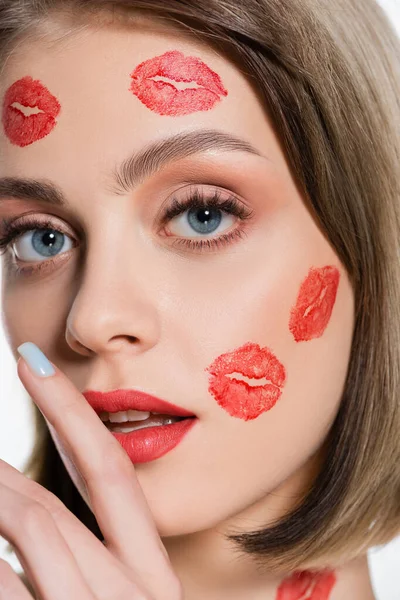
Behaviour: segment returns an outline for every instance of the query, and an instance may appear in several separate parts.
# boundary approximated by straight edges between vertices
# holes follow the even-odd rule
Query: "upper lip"
[[[119,389],[108,392],[104,392],[91,390],[85,390],[82,394],[98,415],[102,412],[109,412],[111,413],[132,410],[151,412],[156,412],[162,414],[186,417],[192,417],[196,415],[181,407],[179,407],[149,394],[137,390],[123,389]]]

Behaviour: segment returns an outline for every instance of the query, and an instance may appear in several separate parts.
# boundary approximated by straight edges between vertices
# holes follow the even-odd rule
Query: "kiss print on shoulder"
[[[220,101],[222,96],[227,96],[228,92],[224,87],[220,76],[206,65],[200,58],[192,56],[185,57],[182,52],[176,50],[166,52],[162,55],[145,61],[138,65],[131,75],[132,81],[130,89],[144,105],[154,112],[167,116],[181,116],[200,111],[207,111],[214,107],[216,103]],[[200,87],[194,88],[179,89],[169,82],[153,79],[157,77],[164,78],[177,82],[194,83]]]
[[[289,328],[296,342],[307,341],[322,336],[330,320],[336,298],[340,277],[339,270],[333,266],[326,266],[322,268],[311,268],[307,276],[302,283],[300,289],[295,306],[291,312]]]
[[[3,104],[2,121],[5,133],[12,144],[21,147],[27,146],[45,137],[53,130],[57,123],[56,119],[60,113],[61,107],[56,97],[50,93],[43,83],[39,80],[33,80],[31,76],[26,76],[12,84],[5,93]],[[18,104],[27,109],[36,109],[36,112],[27,115],[19,108],[14,104]]]
[[[286,373],[284,367],[268,347],[261,348],[258,344],[248,342],[232,352],[225,353],[216,358],[206,370],[211,374],[209,382],[209,390],[219,405],[223,408],[232,416],[246,421],[254,419],[274,406],[281,396],[286,379]],[[246,382],[243,378],[251,379],[251,383]]]
[[[277,591],[276,600],[328,600],[331,596],[331,592],[336,582],[336,576],[333,570],[327,570],[316,573],[304,570],[296,572],[281,583]]]

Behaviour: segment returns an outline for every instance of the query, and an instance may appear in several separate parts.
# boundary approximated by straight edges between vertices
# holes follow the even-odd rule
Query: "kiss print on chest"
[[[175,50],[145,61],[138,65],[131,75],[132,81],[130,89],[144,105],[154,112],[166,116],[181,116],[200,111],[207,111],[214,107],[216,103],[220,101],[222,96],[227,96],[228,92],[224,87],[220,76],[212,70],[199,58],[192,56],[185,57],[183,53]],[[179,83],[195,84],[199,87],[179,89],[170,82],[153,79],[158,77]]]
[[[313,572],[306,571],[298,571],[281,583],[277,591],[276,600],[328,600],[331,596],[331,592],[336,582],[336,576],[333,570],[327,570],[317,573]]]
[[[26,76],[11,85],[5,95],[3,103],[2,120],[5,133],[12,144],[21,147],[27,146],[45,137],[53,130],[57,123],[56,119],[60,113],[61,107],[58,101],[39,80],[33,80],[31,76]]]
[[[284,367],[268,347],[261,348],[258,344],[248,342],[235,350],[221,355],[215,359],[211,365],[205,369],[211,374],[209,381],[209,390],[219,405],[223,408],[232,416],[246,421],[254,419],[274,406],[281,396],[286,379],[286,373]],[[251,380],[246,382],[245,378]]]
[[[330,320],[336,298],[340,277],[339,270],[333,266],[326,266],[322,268],[311,268],[307,276],[301,285],[296,304],[291,312],[289,328],[296,342],[307,341],[322,336]]]

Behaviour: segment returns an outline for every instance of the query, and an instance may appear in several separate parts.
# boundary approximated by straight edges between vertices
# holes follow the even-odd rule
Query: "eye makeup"
[[[15,82],[15,83],[8,88],[3,101],[2,121],[5,133],[12,144],[21,147],[25,147],[45,137],[53,130],[57,123],[56,119],[61,111],[61,107],[59,102],[39,80],[34,80],[29,75]],[[13,105],[18,104],[23,107],[31,109],[35,108],[40,111],[28,116],[19,108]]]
[[[170,205],[166,207],[158,220],[158,229],[163,231],[164,237],[168,239],[172,248],[181,248],[186,251],[199,254],[221,250],[226,247],[238,242],[246,236],[247,222],[251,221],[255,212],[230,193],[208,185],[207,188],[191,186],[181,198],[177,195],[172,197]],[[65,232],[64,228],[60,227],[59,222],[53,222],[52,218],[28,215],[14,220],[4,219],[0,221],[0,256],[7,253],[15,254],[13,247],[23,235],[30,233],[41,233],[47,236],[46,241],[54,244],[60,236],[66,236],[70,238],[71,234]],[[236,225],[213,235],[208,234],[203,237],[199,235],[193,238],[185,237],[168,232],[169,226],[177,217],[182,218],[185,212],[187,221],[204,226],[208,223],[212,224],[215,219],[215,215],[221,215],[217,222],[222,221],[222,216],[235,217]],[[19,260],[9,261],[15,275],[28,275],[51,268],[52,263],[59,263],[60,253],[46,260],[38,261],[28,266],[21,266],[27,261]],[[40,235],[36,235],[36,240],[40,242]]]
[[[302,283],[300,289],[295,306],[291,311],[289,328],[296,342],[307,341],[321,337],[329,323],[335,302],[340,278],[339,270],[333,266],[326,266],[322,268],[311,268],[307,276]]]
[[[272,408],[280,398],[286,379],[286,372],[284,367],[270,349],[266,347],[262,348],[257,344],[249,342],[235,350],[221,355],[205,370],[210,373],[209,390],[219,405],[232,416],[246,421],[254,419]],[[242,378],[246,378],[255,382],[259,381],[259,385],[253,385]]]
[[[224,96],[228,94],[219,75],[208,67],[200,58],[192,56],[185,57],[182,52],[175,50],[145,61],[138,65],[131,75],[132,81],[130,89],[144,105],[154,112],[166,116],[181,116],[200,111],[210,110]],[[162,77],[175,82],[194,83],[200,87],[194,88],[188,88],[180,90],[170,82],[153,80],[156,77]]]

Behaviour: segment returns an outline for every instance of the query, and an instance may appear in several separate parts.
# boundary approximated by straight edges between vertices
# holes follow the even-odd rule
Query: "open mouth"
[[[181,443],[192,428],[199,420],[196,416],[184,417],[173,415],[150,414],[144,418],[133,420],[128,411],[127,417],[122,413],[102,413],[101,418],[105,425],[127,453],[133,463],[137,464],[152,461],[163,456],[168,453]],[[112,418],[114,422],[106,420]]]
[[[201,59],[192,56],[186,57],[180,51],[169,51],[162,55],[141,63],[131,74],[132,81],[131,90],[145,106],[161,115],[172,116],[180,116],[199,111],[205,111],[211,109],[222,97],[228,94],[218,74],[210,69]],[[197,88],[178,89],[174,84],[167,81],[155,80],[156,77],[168,79],[173,82],[178,83],[197,84]]]
[[[102,412],[100,417],[106,427],[112,432],[125,433],[129,433],[132,431],[154,427],[169,426],[189,418],[197,418],[195,417],[183,417],[172,415],[164,415],[156,413],[149,413],[137,411],[125,411],[127,412],[111,413]]]

